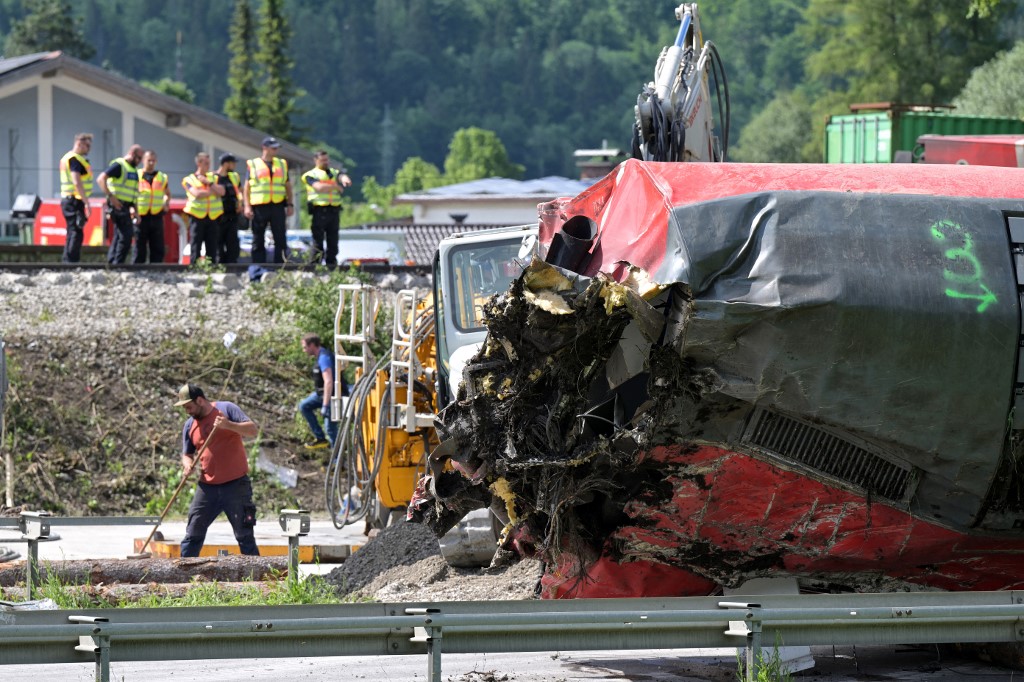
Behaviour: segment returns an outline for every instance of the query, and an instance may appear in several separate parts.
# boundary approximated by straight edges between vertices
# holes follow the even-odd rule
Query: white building
[[[444,186],[418,192],[399,195],[393,203],[413,205],[413,223],[440,224],[508,225],[535,223],[538,219],[538,205],[560,197],[574,197],[593,183],[595,179],[577,180],[555,176],[550,176],[538,179],[523,181],[501,178],[491,178]]]
[[[33,193],[45,199],[59,194],[58,161],[72,146],[76,132],[91,132],[95,136],[89,158],[95,176],[134,142],[158,152],[158,167],[169,175],[172,195],[185,196],[179,181],[195,169],[194,156],[202,150],[210,154],[215,166],[220,153],[231,152],[239,159],[239,171],[244,171],[244,159],[259,156],[264,133],[231,121],[223,116],[154,91],[131,80],[56,51],[0,60],[0,219],[5,218],[16,195]],[[311,153],[297,146],[283,141],[278,155],[288,160],[293,175],[312,166]]]

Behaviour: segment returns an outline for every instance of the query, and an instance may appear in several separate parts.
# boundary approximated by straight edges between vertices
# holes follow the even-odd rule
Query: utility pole
[[[175,80],[179,82],[184,82],[183,74],[182,53],[182,34],[181,30],[178,30],[176,36],[176,53],[175,57],[176,61],[175,68]]]

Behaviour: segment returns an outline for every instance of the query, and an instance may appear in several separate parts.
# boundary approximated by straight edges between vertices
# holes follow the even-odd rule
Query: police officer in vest
[[[303,175],[302,179],[306,187],[308,208],[311,216],[312,250],[310,262],[318,265],[322,260],[330,268],[336,267],[338,262],[338,235],[342,194],[345,187],[351,186],[351,181],[345,169],[331,168],[329,154],[324,150],[319,150],[314,155],[315,167]]]
[[[113,237],[108,251],[107,260],[109,264],[121,264],[125,263],[132,244],[138,187],[138,166],[141,162],[144,150],[139,144],[133,144],[123,157],[115,159],[97,178],[97,185],[106,192],[110,214],[114,228]]]
[[[60,159],[59,168],[61,200],[61,209],[66,222],[66,240],[62,260],[66,263],[79,263],[84,231],[84,227],[90,215],[88,198],[91,193],[93,180],[90,164],[86,157],[90,150],[93,137],[92,133],[80,133],[75,136],[73,148]]]
[[[139,179],[138,196],[136,203],[138,217],[135,233],[135,247],[133,263],[137,264],[149,262],[154,263],[162,263],[165,255],[164,232],[164,216],[169,206],[170,194],[167,174],[156,170],[157,156],[154,150],[146,150],[143,156],[143,169]]]
[[[247,161],[247,173],[243,192],[245,217],[252,220],[253,243],[252,263],[266,263],[265,231],[269,224],[274,242],[274,263],[283,263],[287,256],[286,233],[286,217],[294,214],[292,186],[288,176],[288,165],[284,159],[276,158],[276,151],[281,145],[275,137],[265,137],[262,142],[262,156]]]
[[[223,213],[219,220],[219,231],[220,263],[225,264],[238,263],[240,248],[238,234],[240,215],[239,209],[241,200],[240,175],[235,171],[237,158],[232,154],[226,153],[219,157],[219,168],[216,174],[217,183],[223,187],[225,192],[222,198]]]
[[[182,185],[189,197],[183,212],[190,216],[191,250],[190,261],[193,266],[198,262],[203,245],[205,245],[205,255],[209,262],[216,264],[219,259],[219,246],[218,241],[219,227],[218,220],[223,213],[222,197],[225,191],[223,186],[217,183],[216,176],[210,169],[210,155],[200,151],[195,157],[196,171],[183,179]]]

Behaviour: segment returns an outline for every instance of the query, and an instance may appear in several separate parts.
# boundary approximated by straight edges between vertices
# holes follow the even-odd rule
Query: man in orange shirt
[[[248,459],[242,438],[253,438],[260,432],[257,426],[236,404],[225,401],[208,402],[202,389],[193,384],[185,384],[179,390],[176,406],[182,407],[189,416],[182,429],[182,456],[183,476],[188,476],[196,465],[200,467],[200,479],[189,511],[187,527],[181,545],[181,557],[199,557],[209,527],[222,511],[227,515],[242,554],[259,555],[254,535],[256,508],[252,500],[252,488],[248,474]],[[195,460],[196,452],[202,449],[205,443],[198,464]],[[216,433],[209,437],[215,427]]]

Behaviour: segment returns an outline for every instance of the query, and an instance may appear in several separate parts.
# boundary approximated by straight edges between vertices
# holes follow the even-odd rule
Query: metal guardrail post
[[[23,538],[28,544],[26,567],[26,588],[28,600],[33,600],[40,583],[40,578],[38,552],[38,544],[41,540],[45,541],[50,535],[49,512],[39,512],[23,511],[20,516],[19,523]]]
[[[761,606],[755,603],[729,602],[719,602],[719,607],[729,609],[741,609],[745,611],[743,621],[729,621],[729,628],[725,631],[725,635],[730,636],[743,637],[745,641],[745,682],[753,682],[757,680],[762,659],[762,619],[760,614]]]
[[[95,658],[95,682],[110,682],[110,636],[102,633],[101,628],[95,628],[92,635],[80,635],[78,644],[74,650],[93,654]],[[93,624],[106,623],[110,620],[103,617],[95,617],[71,615],[68,620],[73,623]]]
[[[294,509],[282,509],[279,516],[279,523],[288,538],[288,581],[295,584],[299,578],[299,567],[300,559],[299,552],[300,542],[299,538],[308,534],[310,530],[310,514],[308,510]]]
[[[421,642],[427,645],[428,664],[427,673],[427,682],[442,682],[442,626],[434,624],[432,616],[441,613],[440,608],[405,608],[406,615],[425,615],[424,627],[416,626],[410,641],[415,642]]]

